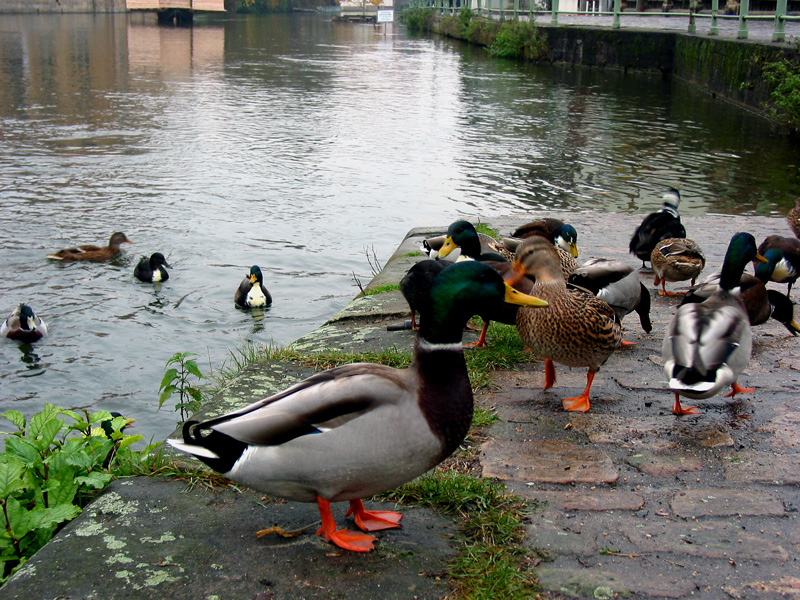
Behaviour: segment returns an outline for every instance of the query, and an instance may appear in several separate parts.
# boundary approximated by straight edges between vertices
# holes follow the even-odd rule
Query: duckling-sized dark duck
[[[263,274],[258,266],[253,265],[250,270],[249,275],[244,278],[235,293],[234,299],[236,304],[241,307],[266,307],[271,305],[272,301],[271,295],[263,283]]]
[[[401,292],[408,303],[411,311],[411,325],[413,330],[418,330],[419,326],[415,314],[423,312],[422,305],[430,300],[430,289],[437,275],[453,263],[446,261],[427,259],[414,264],[400,281]]]
[[[670,188],[663,194],[663,207],[658,211],[647,215],[633,233],[629,245],[629,251],[642,261],[643,268],[646,261],[650,261],[652,252],[658,242],[668,238],[686,238],[686,232],[679,215],[678,208],[680,201],[680,194],[678,188]]]
[[[756,266],[756,275],[764,281],[771,281],[788,284],[787,296],[790,296],[792,286],[800,274],[800,239],[775,235],[769,235],[758,247],[758,252],[767,259],[766,263]]]
[[[97,262],[107,261],[117,255],[120,251],[122,243],[132,243],[123,232],[115,232],[111,236],[107,247],[101,247],[94,245],[83,245],[71,248],[63,249],[46,257],[64,262],[82,261]]]
[[[800,327],[794,321],[794,309],[793,304],[787,296],[773,289],[767,289],[764,282],[756,276],[743,272],[739,287],[734,289],[734,293],[738,293],[742,300],[751,326],[761,325],[772,318],[784,325],[791,334],[796,336],[800,331]],[[715,273],[702,282],[692,287],[683,298],[681,304],[705,302],[719,286],[720,273]]]
[[[682,406],[680,396],[696,399],[710,398],[726,386],[731,385],[731,392],[725,397],[732,397],[738,393],[751,392],[755,388],[741,388],[736,381],[749,362],[752,348],[752,337],[748,315],[741,297],[733,291],[739,286],[745,266],[752,260],[765,261],[764,257],[758,253],[753,235],[741,231],[732,237],[724,260],[717,288],[708,299],[700,303],[691,303],[680,305],[670,323],[662,345],[665,372],[675,396],[673,413],[677,415],[698,414],[699,410],[693,406]]]
[[[562,274],[556,247],[543,237],[535,236],[526,239],[518,249],[514,263],[512,277],[506,282],[513,284],[521,277],[530,276],[534,281],[530,294],[549,302],[548,308],[538,312],[522,307],[518,309],[516,325],[521,338],[534,355],[545,360],[545,390],[554,385],[556,378],[554,362],[573,367],[588,367],[586,388],[580,396],[561,400],[564,410],[587,412],[590,408],[589,394],[595,374],[619,346],[622,338],[621,327],[611,307],[605,302],[585,291],[567,287]]]
[[[519,227],[513,232],[512,237],[523,239],[533,236],[539,236],[547,239],[556,246],[561,248],[570,254],[573,258],[577,258],[579,254],[577,246],[577,231],[573,226],[555,218],[546,218],[528,223]]]
[[[169,280],[169,274],[164,267],[170,267],[162,253],[156,252],[151,255],[149,259],[145,256],[142,257],[134,270],[134,276],[141,281],[149,283],[163,282]]]
[[[184,424],[182,440],[167,440],[173,447],[193,455],[228,478],[267,494],[301,502],[317,502],[323,524],[317,534],[346,550],[365,552],[372,550],[375,537],[346,529],[337,530],[330,508],[330,502],[348,501],[356,525],[366,533],[398,527],[402,514],[390,511],[367,511],[361,499],[390,490],[433,468],[459,447],[470,427],[473,410],[473,397],[461,341],[463,327],[471,316],[503,301],[532,306],[547,305],[541,300],[520,294],[508,287],[494,270],[480,262],[469,261],[449,266],[438,275],[431,286],[429,300],[424,302],[411,365],[403,370],[370,363],[343,365],[313,376],[277,394],[232,413],[200,423],[192,420]]]
[[[44,321],[35,315],[31,307],[25,304],[20,304],[12,313],[8,318],[6,318],[0,327],[0,337],[6,337],[27,343],[31,343],[39,340],[47,335],[47,326]]]

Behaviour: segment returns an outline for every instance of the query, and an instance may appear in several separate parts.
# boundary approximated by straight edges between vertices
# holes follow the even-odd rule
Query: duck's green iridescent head
[[[751,234],[744,232],[739,232],[732,237],[725,255],[720,281],[720,286],[724,289],[730,290],[739,285],[742,275],[747,264],[755,260],[761,262],[766,260],[757,250],[755,239]]]
[[[255,265],[253,265],[250,270],[250,283],[263,282],[263,276],[261,271],[259,267]]]
[[[568,252],[576,259],[579,255],[577,245],[577,231],[572,225],[566,224],[561,227],[561,228],[555,240],[556,245]]]
[[[439,257],[445,257],[459,247],[463,248],[477,245],[480,249],[480,242],[477,231],[472,223],[464,220],[458,220],[450,225],[447,232],[445,242],[439,252]]]
[[[761,281],[765,283],[769,282],[772,277],[776,267],[784,258],[784,253],[778,248],[772,248],[767,250],[763,256],[764,260],[759,262],[755,269],[755,274]]]

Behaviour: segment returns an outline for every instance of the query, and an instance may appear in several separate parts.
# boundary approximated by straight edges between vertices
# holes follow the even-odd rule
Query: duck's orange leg
[[[413,309],[411,312],[411,326],[412,330],[416,331],[420,328],[416,322],[416,317],[415,312]]]
[[[351,531],[347,529],[336,530],[336,525],[330,509],[330,502],[318,496],[317,501],[320,512],[322,523],[321,528],[317,531],[317,535],[320,535],[327,540],[344,549],[357,552],[368,552],[374,549],[373,543],[377,538],[360,533]]]
[[[587,385],[583,393],[579,397],[564,399],[562,401],[562,406],[564,410],[571,411],[587,412],[590,408],[589,394],[595,373],[590,370],[587,374]]]
[[[464,347],[486,347],[487,345],[485,340],[487,329],[488,331],[489,322],[485,320],[478,339],[477,341],[470,343],[464,345]]]
[[[694,406],[687,406],[685,407],[681,405],[679,393],[674,391],[675,397],[675,401],[672,412],[677,415],[703,414],[698,408]]]
[[[676,296],[677,294],[675,293],[666,291],[665,285],[666,281],[663,279],[661,279],[661,290],[657,293],[661,296]]]
[[[554,365],[553,361],[549,359],[545,359],[545,376],[544,389],[546,390],[551,388],[555,384],[556,380],[556,374]]]
[[[400,513],[392,511],[369,511],[365,509],[362,500],[350,500],[350,507],[345,516],[353,515],[356,525],[361,529],[368,532],[400,527],[399,523],[403,515]]]
[[[734,383],[731,387],[731,392],[723,396],[726,397],[735,397],[736,394],[741,393],[750,393],[755,391],[756,387],[748,388],[743,388],[738,385],[738,383]]]
[[[635,346],[638,344],[635,342],[631,342],[627,340],[623,339],[622,338],[620,345],[622,347],[628,347]]]

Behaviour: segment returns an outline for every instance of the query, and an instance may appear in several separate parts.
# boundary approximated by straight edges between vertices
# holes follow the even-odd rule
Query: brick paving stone
[[[521,444],[513,441],[495,439],[486,444],[483,449],[481,459],[484,477],[494,477],[504,480],[513,480],[529,482],[566,484],[578,482],[589,483],[614,483],[620,476],[606,452],[564,441],[547,441]]]
[[[633,492],[599,491],[553,491],[531,490],[524,495],[540,502],[547,502],[557,508],[567,511],[607,511],[620,510],[635,511],[641,509],[644,504],[644,499],[641,494]]]
[[[669,503],[675,514],[683,518],[715,517],[744,515],[751,516],[784,516],[785,512],[783,501],[771,493],[748,490],[739,490],[718,488],[688,489],[675,495]]]
[[[688,453],[666,454],[657,454],[649,452],[642,452],[626,457],[625,462],[642,472],[657,477],[673,477],[680,472],[689,472],[702,470],[702,461],[697,457]]]
[[[797,455],[776,455],[772,452],[742,452],[729,458],[728,463],[724,469],[724,478],[731,483],[763,483],[777,485],[789,485],[800,486],[800,469],[798,462]]]
[[[643,527],[626,529],[623,533],[630,543],[641,552],[670,554],[707,559],[745,561],[787,561],[791,557],[780,538],[776,537],[773,532],[749,533],[743,530],[741,525],[721,520],[699,521],[674,521],[665,519],[649,522]]]
[[[583,598],[608,599],[619,597],[625,597],[635,594],[639,597],[666,598],[685,598],[691,596],[698,586],[693,582],[678,578],[640,577],[617,573],[601,569],[571,569],[543,567],[539,569],[540,586],[545,589],[558,591]]]

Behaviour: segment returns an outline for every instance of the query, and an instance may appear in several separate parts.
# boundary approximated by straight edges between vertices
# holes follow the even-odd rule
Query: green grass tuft
[[[379,294],[391,291],[400,290],[399,284],[388,284],[390,285],[375,286],[377,287],[364,290],[363,295],[366,296],[370,296]]]

